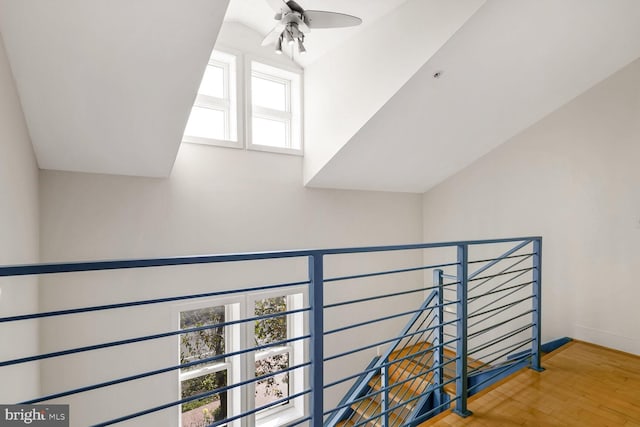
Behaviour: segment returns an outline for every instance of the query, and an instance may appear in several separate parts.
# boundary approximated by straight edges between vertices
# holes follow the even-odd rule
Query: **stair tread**
[[[416,404],[416,400],[413,400],[407,403],[406,401],[414,398],[420,394],[404,384],[403,384],[392,386],[389,390],[389,396],[391,400],[395,402],[395,404],[404,403],[405,406],[412,410],[414,409]],[[369,382],[369,386],[378,392],[382,388],[381,377],[378,375]]]
[[[426,350],[432,346],[432,344],[425,341],[407,347],[401,350],[396,350],[390,355],[390,359],[393,360],[397,359]],[[490,368],[490,366],[481,361],[470,358],[468,358],[467,363],[468,367],[473,368]],[[456,353],[455,351],[445,347],[443,351],[445,362],[456,358]],[[455,366],[452,362],[450,365],[446,365],[445,368],[448,366]],[[424,353],[426,356],[428,353]],[[417,357],[423,356],[421,355]]]
[[[373,418],[380,415],[380,404],[376,401],[372,399],[368,398],[352,405],[352,409],[359,415],[364,419],[368,419],[372,418],[369,422],[377,426],[382,426],[382,422],[381,418]],[[389,421],[391,425],[402,425],[402,419],[394,413],[389,413]],[[355,421],[359,422],[358,420]]]
[[[433,375],[433,371],[426,372],[429,368],[423,365],[418,364],[409,360],[405,360],[399,363],[393,364],[389,367],[390,384],[398,383],[409,388],[419,395],[431,382]]]

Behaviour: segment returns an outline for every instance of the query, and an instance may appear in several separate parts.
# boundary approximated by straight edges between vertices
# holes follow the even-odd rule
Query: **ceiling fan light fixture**
[[[306,50],[304,46],[302,38],[299,38],[298,41],[298,48],[299,52],[301,55],[305,55],[307,51]]]
[[[292,32],[290,28],[286,28],[284,31],[284,34],[288,45],[291,46],[294,44],[294,38],[292,34]]]
[[[339,28],[356,26],[362,24],[362,19],[354,16],[338,12],[325,11],[319,10],[306,10],[294,0],[266,0],[275,12],[274,18],[279,23],[265,37],[262,42],[262,46],[266,46],[276,42],[276,47],[275,51],[278,55],[283,53],[282,47],[284,42],[291,47],[291,54],[293,57],[294,51],[294,46],[297,42],[299,55],[303,55],[307,52],[304,43],[305,35],[309,33],[312,28]]]

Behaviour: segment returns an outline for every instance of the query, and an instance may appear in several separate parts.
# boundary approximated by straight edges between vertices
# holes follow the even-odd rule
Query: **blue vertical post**
[[[389,402],[389,390],[388,388],[390,384],[389,377],[389,365],[385,364],[389,361],[388,359],[384,361],[385,365],[383,367],[381,371],[381,385],[384,391],[381,396],[381,410],[382,416],[381,418],[383,427],[389,426],[389,412],[388,408],[390,407]]]
[[[444,341],[444,308],[443,275],[443,270],[439,269],[435,269],[433,272],[433,285],[437,286],[435,290],[437,293],[437,303],[438,307],[436,311],[436,324],[438,327],[434,342],[435,349],[434,354],[434,366],[438,366],[434,372],[435,385],[438,385],[438,395],[441,396],[443,391],[442,384],[444,382],[443,369],[442,363],[444,362],[444,349],[443,345]]]
[[[467,304],[468,300],[467,296],[468,288],[468,245],[465,244],[457,246],[457,260],[458,264],[457,269],[457,314],[458,318],[457,327],[457,349],[456,354],[457,358],[456,369],[456,404],[454,412],[463,418],[473,414],[467,408],[468,386],[467,376],[468,374],[467,364],[468,352],[467,347],[468,321]]]
[[[540,372],[544,370],[541,365],[541,303],[542,293],[541,282],[542,252],[542,243],[541,238],[533,239],[533,279],[533,297],[532,302],[533,308],[532,348],[531,369]]]
[[[310,345],[311,375],[310,381],[311,391],[311,405],[310,409],[311,425],[314,427],[323,427],[323,421],[324,404],[323,400],[324,390],[323,357],[324,359],[323,340],[324,323],[323,314],[323,254],[317,252],[309,257],[309,267],[310,289],[309,295],[310,307],[310,332],[311,336]]]

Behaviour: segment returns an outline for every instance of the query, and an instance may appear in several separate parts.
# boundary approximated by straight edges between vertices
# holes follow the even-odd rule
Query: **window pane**
[[[180,353],[180,360],[181,364],[199,360],[225,353],[225,328],[222,326],[209,329],[181,334],[180,339],[181,346]],[[225,306],[217,306],[181,312],[180,317],[180,325],[181,329],[191,328],[209,325],[215,325],[225,322]],[[217,360],[209,363],[223,362],[223,360]],[[200,367],[197,365],[192,368]]]
[[[290,395],[289,382],[289,372],[285,372],[274,375],[256,383],[255,402],[256,408],[260,407],[287,397]],[[258,377],[283,370],[289,367],[289,353],[273,356],[262,360],[256,361],[256,370],[255,375]],[[280,404],[286,404],[287,400]]]
[[[225,115],[223,111],[193,106],[184,134],[190,136],[221,140],[224,139],[225,133]]]
[[[252,78],[252,87],[251,85],[252,101],[253,105],[259,106],[281,111],[287,111],[287,96],[286,85],[272,80],[259,77],[254,75]]]
[[[252,120],[252,132],[253,144],[277,147],[287,147],[287,122],[262,118],[254,116]]]
[[[192,401],[181,405],[182,427],[202,427],[207,426],[217,421],[227,418],[227,391],[201,399]],[[182,398],[185,398],[201,394],[227,385],[227,371],[225,370],[219,372],[188,380],[181,381]]]
[[[205,70],[198,92],[198,93],[218,98],[225,98],[224,89],[224,70],[222,67],[213,65],[208,65]]]
[[[283,315],[259,320],[255,322],[255,337],[256,345],[262,345],[287,339],[287,316]],[[263,299],[255,301],[255,315],[260,316],[279,313],[286,311],[286,298],[283,296]]]

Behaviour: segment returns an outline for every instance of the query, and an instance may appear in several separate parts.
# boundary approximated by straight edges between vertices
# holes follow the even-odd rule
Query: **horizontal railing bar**
[[[323,389],[327,389],[335,386],[355,378],[357,378],[364,374],[376,371],[380,369],[384,366],[388,366],[390,364],[385,364],[376,365],[372,368],[366,369],[353,375],[348,376],[332,382],[323,386]],[[456,341],[457,340],[451,340],[442,344],[430,347],[433,349],[438,348],[443,347]],[[456,360],[459,358],[457,357],[450,360]],[[398,359],[396,360],[405,360],[403,359]],[[428,350],[423,351],[429,351]]]
[[[115,341],[53,352],[48,353],[0,362],[0,367],[13,365],[67,355],[81,353],[101,349],[131,344],[158,339],[216,328],[271,318],[280,317],[289,314],[293,314],[310,311],[309,307],[305,308],[299,309],[248,318],[235,321],[231,321],[217,324],[191,328],[133,338]]]
[[[498,297],[479,307],[474,308],[469,314],[469,318],[477,313],[502,301],[506,300],[513,295],[517,294],[521,290],[517,289],[516,289]]]
[[[514,306],[507,306],[493,313],[488,316],[484,317],[472,324],[467,325],[469,329],[471,329],[477,326],[482,323],[483,323],[492,318],[508,310]]]
[[[305,285],[308,285],[311,281],[292,282],[274,285],[268,285],[257,287],[239,289],[228,291],[221,291],[183,296],[144,300],[132,302],[110,304],[83,308],[69,309],[24,315],[22,315],[0,318],[0,323],[5,322],[33,319],[82,313],[138,306],[163,303],[184,300],[228,295],[238,293],[243,293],[268,290]]]
[[[203,398],[208,396],[196,397],[196,399],[192,397],[161,405],[141,411],[94,425],[94,427],[103,427],[115,424],[143,416],[185,403]],[[237,419],[243,418],[273,406],[279,405],[295,398],[311,393],[311,389],[306,390],[262,406],[222,420],[209,425],[208,427],[213,427],[228,423]],[[207,392],[208,395],[218,394],[220,392],[212,393]]]
[[[502,257],[508,256],[514,253],[536,240],[536,238],[532,238],[530,239],[523,239],[524,241],[507,251],[498,257],[497,256],[497,260],[491,262],[472,273],[469,274],[468,277],[469,280],[473,280],[477,276],[483,272],[489,269],[499,262]]]
[[[486,366],[488,366],[515,351],[527,345],[533,341],[533,338],[527,338],[515,343],[509,344],[504,347],[482,356],[485,358],[491,357],[497,354],[499,355],[479,366],[475,367],[468,372],[471,373],[482,370]]]
[[[535,268],[531,267],[527,267],[527,268],[515,270],[511,270],[490,275],[487,276],[477,277],[473,279],[469,279],[469,282],[474,281],[489,279],[492,279],[498,277],[516,273],[532,271]]]
[[[194,366],[215,362],[224,359],[228,357],[232,357],[252,352],[258,350],[276,347],[293,342],[311,338],[311,335],[297,337],[262,345],[248,349],[240,350],[194,361],[147,372],[104,382],[67,391],[48,395],[18,403],[21,404],[33,404],[71,395],[119,384],[144,378]]]
[[[340,353],[329,356],[323,359],[324,362],[329,362],[329,361],[343,357],[379,346],[383,344],[387,344],[400,340],[407,338],[411,339],[413,337],[417,335],[423,335],[425,332],[439,328],[442,325],[439,324],[434,326],[430,326],[424,329],[420,329],[414,332],[408,333],[401,336],[397,336],[380,341],[350,350]],[[445,324],[452,324],[457,322],[457,320],[451,320]]]
[[[467,301],[473,301],[484,297],[514,289],[518,288],[519,289],[523,288],[526,286],[530,285],[535,282],[533,281],[527,281],[529,282],[524,282],[519,284],[510,286],[508,287],[490,291],[482,294],[480,295],[472,296],[468,297]]]
[[[501,342],[507,339],[525,331],[535,325],[531,323],[527,325],[519,328],[513,331],[496,338],[485,343],[485,344],[475,348],[468,351],[467,355],[471,355],[479,352]]]
[[[480,382],[468,388],[468,391],[475,389],[487,383],[493,379],[501,375],[505,371],[506,371],[518,362],[526,359],[532,356],[531,354],[527,354],[520,357],[514,359],[508,364],[503,367],[498,368],[498,370],[495,374]]]
[[[473,286],[469,288],[469,292],[472,292],[488,283],[492,282],[493,278],[489,278],[484,281],[480,283],[477,283]],[[512,268],[520,264],[529,258],[525,258],[514,263],[499,272],[500,273],[509,272]],[[528,271],[524,270],[526,271],[521,272],[515,276],[508,279],[495,287],[491,290],[495,289],[507,283],[512,280],[525,274]]]
[[[390,320],[395,318],[426,311],[435,308],[442,306],[452,305],[458,303],[456,302],[447,303],[439,305],[432,305],[424,308],[395,314],[355,324],[327,331],[324,332],[324,336],[329,335],[347,330],[356,328],[383,321]]]
[[[540,237],[523,237],[521,238],[511,238],[448,242],[382,246],[358,247],[346,248],[303,250],[260,252],[229,254],[188,256],[150,259],[138,259],[65,263],[31,264],[27,265],[7,266],[0,267],[0,277],[42,274],[50,274],[72,272],[155,267],[184,265],[205,264],[285,258],[293,258],[315,256],[408,250],[437,248],[444,247],[456,247],[460,245],[480,245],[513,242],[528,240],[540,239]]]
[[[520,273],[515,275],[503,281],[497,285],[485,292],[490,292],[499,289],[505,285],[518,279],[527,273],[528,272],[522,272]],[[489,282],[488,281],[480,284],[479,284],[469,291],[474,293],[476,289],[485,284]],[[481,308],[479,309],[485,308],[502,299],[503,298],[499,298],[499,299],[493,301],[487,304]]]
[[[411,290],[381,295],[374,296],[365,298],[334,303],[323,306],[324,309],[328,309],[351,304],[366,302],[374,300],[381,299],[409,294],[414,293],[422,292],[435,289],[440,288],[440,286],[433,286],[429,287],[416,288]],[[454,283],[452,284],[442,285],[444,286],[452,286],[458,283]]]
[[[496,354],[501,353],[500,355],[488,361],[483,363],[483,365],[476,367],[469,371],[469,374],[482,370],[485,366],[489,366],[496,361],[517,350],[532,342],[534,338],[528,338],[517,343],[509,345],[503,348],[488,354],[483,357],[487,358]],[[503,351],[508,348],[508,351]]]
[[[513,259],[521,257],[529,257],[535,254],[533,253],[525,253],[527,254],[512,255],[503,257],[499,257],[495,258],[478,260],[468,261],[468,264],[472,264],[479,263],[495,261],[500,261],[508,259]]]
[[[347,326],[334,329],[324,332],[325,336],[341,332],[347,330],[372,324],[392,319],[426,311],[428,309],[419,309],[395,314],[367,321],[354,324]]]
[[[395,337],[381,341],[341,353],[340,353],[324,358],[323,361],[326,362],[339,358],[347,356],[355,353],[373,348],[383,344],[387,344],[393,342],[398,341],[398,339],[410,338],[416,335],[420,335],[430,330],[434,330],[442,326],[450,324],[457,323],[458,320],[454,320],[444,323],[436,325],[407,334],[400,337]]]
[[[468,334],[468,339],[470,340],[485,333],[511,322],[522,317],[530,314],[534,312],[534,310],[528,310],[524,312],[511,318],[498,323],[478,331],[473,332]]]
[[[472,328],[498,315],[510,309],[511,305],[506,307],[492,313],[492,314],[481,319],[472,324],[469,324],[468,328]],[[518,291],[513,291],[487,304],[479,308],[475,311],[481,310],[492,305],[496,302],[503,300],[512,295]]]
[[[394,274],[424,270],[429,269],[433,269],[457,265],[459,263],[455,262],[453,263],[439,264],[416,267],[404,268],[405,269],[388,270],[370,273],[356,274],[357,275],[340,276],[324,279],[323,282],[326,283],[349,280],[372,277],[384,275]]]
[[[510,308],[520,303],[531,299],[534,298],[534,294],[529,296],[521,299],[502,306],[499,306],[492,309],[487,310],[483,312],[474,313],[468,315],[468,318],[476,317],[493,312],[500,309],[505,308]]]

